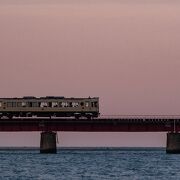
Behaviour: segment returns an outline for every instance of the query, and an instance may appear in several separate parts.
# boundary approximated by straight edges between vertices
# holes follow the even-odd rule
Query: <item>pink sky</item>
[[[139,114],[143,115],[148,114],[169,114],[180,115],[180,85],[179,81],[180,73],[180,5],[179,1],[154,0],[150,1],[144,0],[111,0],[89,0],[85,1],[81,0],[53,1],[42,0],[32,1],[25,3],[21,0],[0,0],[0,78],[1,86],[0,97],[10,97],[30,95],[37,96],[56,95],[70,97],[77,97],[100,96],[100,108],[101,114],[113,115]],[[63,146],[97,145],[102,146],[141,146],[165,146],[165,133],[130,133],[105,133],[101,134],[77,133],[60,133],[59,140]],[[39,133],[33,133],[13,134],[1,133],[0,142],[0,146],[7,145],[39,145]]]

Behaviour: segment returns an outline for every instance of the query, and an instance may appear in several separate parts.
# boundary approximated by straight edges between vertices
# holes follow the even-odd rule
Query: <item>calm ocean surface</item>
[[[75,179],[80,180],[84,179],[90,180],[115,179],[113,180],[122,179],[143,179],[141,180],[150,179],[180,179],[180,155],[165,154],[165,149],[161,148],[100,148],[90,148],[84,149],[78,148],[80,149],[64,149],[58,150],[58,154],[39,154],[39,150],[35,149],[15,149],[17,150],[9,149],[0,149],[0,179],[4,180],[8,179],[17,180],[27,180],[31,179],[44,180],[61,179],[68,180]]]

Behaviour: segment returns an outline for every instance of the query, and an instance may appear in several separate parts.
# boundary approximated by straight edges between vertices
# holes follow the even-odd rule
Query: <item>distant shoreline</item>
[[[136,151],[142,151],[146,150],[149,151],[153,150],[153,151],[155,150],[160,151],[158,150],[163,150],[166,148],[164,147],[57,147],[58,151],[70,151],[68,150],[73,151],[71,150],[80,151],[107,151],[105,150],[110,151],[133,151],[131,150]],[[39,150],[39,147],[0,147],[0,151],[2,151],[7,150],[5,151],[11,150],[9,151],[16,150],[14,151],[19,150],[25,151],[28,150],[26,151],[35,150]]]

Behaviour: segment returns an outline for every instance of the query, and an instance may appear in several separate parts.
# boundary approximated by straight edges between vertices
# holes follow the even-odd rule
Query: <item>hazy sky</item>
[[[29,95],[38,96],[54,95],[70,97],[81,97],[96,96],[100,97],[100,108],[101,114],[113,115],[130,114],[180,114],[180,85],[179,81],[180,73],[180,3],[178,0],[162,0],[65,0],[59,1],[51,0],[31,0],[27,3],[23,0],[0,0],[0,81],[1,85],[0,94],[1,97],[12,97]],[[145,134],[139,133],[105,133],[101,134],[77,133],[60,133],[59,141],[62,141],[61,145],[68,146],[73,145],[112,145],[116,146],[141,145],[154,146],[161,145],[165,146],[165,134],[161,133],[149,133]],[[18,134],[13,134],[1,133],[0,142],[0,146],[13,144],[20,145],[39,145],[39,133],[30,133]]]

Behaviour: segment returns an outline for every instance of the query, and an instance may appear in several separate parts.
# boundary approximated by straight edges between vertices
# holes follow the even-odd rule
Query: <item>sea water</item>
[[[135,180],[158,179],[180,179],[180,155],[170,154],[166,154],[165,149],[163,148],[73,148],[68,149],[64,148],[58,150],[57,154],[40,154],[38,149],[0,149],[0,179],[5,180],[33,180],[31,179],[40,180],[51,180],[55,179],[70,180],[104,180],[108,179],[112,180],[125,179],[123,180],[131,179]]]

